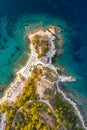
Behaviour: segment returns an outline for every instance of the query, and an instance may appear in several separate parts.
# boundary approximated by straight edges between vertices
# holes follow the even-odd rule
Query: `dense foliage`
[[[35,49],[38,54],[38,58],[40,58],[45,55],[46,55],[47,51],[48,53],[49,47],[49,43],[48,39],[39,38],[41,37],[37,35],[33,38],[32,44],[33,43]]]
[[[54,97],[52,101],[51,102],[55,109],[55,113],[58,120],[57,121],[57,122],[61,122],[61,124],[65,126],[67,129],[68,130],[83,130],[80,119],[79,118],[75,113],[75,111],[71,104],[63,98],[61,94],[59,93],[57,93]],[[59,128],[61,128],[61,126],[62,125],[58,124]]]
[[[66,100],[65,101],[61,95],[62,94],[57,93],[56,86],[56,84],[54,84],[54,88],[52,89],[49,88],[45,90],[44,97],[43,101],[49,101],[53,109],[54,110],[50,109],[49,105],[44,102],[44,103],[40,100],[38,95],[36,94],[37,82],[38,81],[40,81],[41,77],[42,76],[48,72],[49,75],[53,74],[56,76],[55,72],[50,69],[51,68],[44,67],[43,70],[47,69],[46,70],[44,74],[43,73],[42,68],[40,68],[37,66],[35,66],[33,71],[31,75],[28,80],[29,81],[24,81],[24,85],[23,92],[14,103],[10,104],[10,105],[6,102],[3,103],[0,110],[1,113],[7,111],[6,120],[6,130],[83,130],[82,126],[81,128],[81,123],[79,119],[76,115],[73,108],[72,107]],[[50,76],[49,78],[51,78]]]

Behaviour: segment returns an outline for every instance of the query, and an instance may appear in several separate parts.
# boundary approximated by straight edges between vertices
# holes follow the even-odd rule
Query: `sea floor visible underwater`
[[[33,1],[31,0],[25,0],[18,1],[20,0],[14,1],[10,0],[6,1],[5,0],[1,0],[0,3],[0,98],[2,95],[3,88],[2,90],[3,86],[5,91],[7,84],[8,84],[13,80],[15,76],[15,72],[22,67],[27,60],[29,56],[29,52],[28,45],[29,42],[27,38],[27,34],[41,27],[42,26],[46,27],[51,25],[55,25],[59,26],[64,29],[61,33],[61,36],[62,34],[64,40],[64,44],[63,48],[64,52],[63,54],[56,58],[56,63],[61,65],[65,67],[66,69],[67,74],[69,74],[75,77],[76,77],[77,81],[75,82],[69,83],[65,83],[63,88],[74,101],[76,102],[83,112],[86,119],[87,121],[87,78],[86,80],[87,74],[87,46],[86,42],[87,32],[87,25],[86,4],[85,0],[82,2],[81,0],[77,1],[73,0],[60,0],[62,1],[56,0],[46,0],[48,1],[38,0]]]

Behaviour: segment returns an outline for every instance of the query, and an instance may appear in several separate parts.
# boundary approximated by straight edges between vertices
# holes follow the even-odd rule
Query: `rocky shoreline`
[[[29,35],[29,37],[32,43],[32,37],[33,39],[34,35],[38,35],[37,34],[42,36],[46,35],[45,36],[47,35],[49,40],[51,43],[51,48],[49,52],[47,52],[47,56],[48,56],[50,60],[49,59],[49,63],[46,63],[46,64],[41,61],[37,56],[37,52],[36,54],[35,49],[32,45],[31,43],[31,56],[28,61],[26,65],[27,66],[25,66],[18,72],[17,73],[17,78],[14,83],[12,83],[11,87],[8,92],[3,99],[3,101],[5,100],[9,102],[9,103],[14,102],[17,98],[22,92],[23,90],[23,86],[24,84],[20,77],[20,73],[25,79],[26,80],[27,80],[31,74],[30,70],[32,66],[38,65],[39,64],[43,64],[41,65],[47,66],[56,72],[56,73],[58,77],[58,79],[56,83],[57,87],[57,91],[60,93],[61,93],[65,100],[66,100],[71,104],[75,111],[75,113],[79,118],[81,121],[82,125],[85,130],[87,130],[87,127],[85,126],[83,117],[80,112],[76,104],[77,103],[75,103],[69,98],[67,96],[61,89],[60,85],[58,84],[61,82],[67,82],[76,81],[76,79],[75,78],[71,76],[65,75],[64,70],[64,68],[59,68],[59,71],[57,66],[56,68],[54,65],[53,65],[55,61],[55,59],[52,59],[55,57],[56,53],[55,45],[53,44],[56,44],[52,41],[56,39],[55,38],[54,36],[56,35],[55,33],[55,27],[53,26],[54,27],[49,27],[49,28],[48,32],[46,29],[46,32],[42,30],[39,31],[34,33],[35,34]],[[14,95],[14,87],[16,92],[16,90],[19,86],[20,91],[18,90],[20,92]],[[11,96],[9,97],[8,93],[11,93]],[[0,103],[2,103],[2,99],[1,101]],[[33,63],[32,64],[32,65],[29,64]]]

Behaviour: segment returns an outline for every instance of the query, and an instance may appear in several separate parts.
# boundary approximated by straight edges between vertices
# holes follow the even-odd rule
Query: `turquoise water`
[[[1,62],[0,68],[1,66],[0,72],[1,76],[0,74],[0,83],[3,84],[8,82],[9,81],[7,80],[12,78],[14,74],[13,72],[13,68],[15,63],[21,55],[27,51],[27,47],[28,43],[26,43],[26,39],[28,34],[29,33],[35,30],[36,29],[40,28],[41,26],[45,26],[54,25],[55,23],[61,23],[61,25],[63,23],[63,19],[62,22],[62,23],[61,22],[61,21],[56,19],[52,19],[50,16],[42,14],[41,15],[27,14],[25,16],[25,14],[21,16],[15,21],[15,25],[13,22],[13,21],[9,23],[9,22],[8,18],[5,17],[0,20],[0,27],[1,27],[0,31],[1,39],[0,38],[1,45],[0,63]],[[49,16],[49,20],[47,19]],[[65,26],[65,21],[64,24]],[[38,20],[37,18],[38,16]],[[50,22],[51,20],[51,24]]]
[[[66,83],[64,88],[72,98],[76,101],[79,106],[84,111],[86,118],[87,116],[87,103],[86,105],[87,99],[87,47],[87,43],[86,45],[87,37],[87,16],[86,14],[87,10],[86,6],[87,4],[85,0],[81,1],[81,0],[78,1],[74,0],[45,0],[47,1],[41,0],[33,0],[35,1],[29,0],[1,0],[0,3],[0,85],[6,85],[9,80],[10,82],[12,78],[13,80],[14,74],[14,70],[15,64],[22,55],[27,52],[28,39],[26,38],[28,33],[42,26],[57,25],[62,26],[63,30],[62,34],[64,38],[64,54],[58,57],[57,56],[56,62],[61,65],[66,67],[67,73],[76,77],[77,81],[73,83]]]
[[[13,37],[9,36],[8,32],[7,31],[8,22],[9,22],[7,18],[5,17],[1,19],[0,20],[0,84],[3,84],[9,82],[7,81],[12,79],[14,74],[13,72],[13,68],[14,64],[16,61],[27,49],[23,42],[23,38],[20,38],[22,39],[22,43],[20,39],[19,41],[19,43],[17,38],[16,37],[15,39],[16,35],[15,33],[15,37]],[[22,36],[18,37],[19,38]]]
[[[77,79],[76,82],[70,82],[64,83],[65,87],[63,89],[68,92],[68,94],[78,105],[84,113],[83,113],[86,118],[87,116],[87,86],[86,73],[87,75],[86,70],[86,62],[81,60],[81,61],[78,60],[83,59],[83,54],[86,53],[82,51],[79,53],[83,53],[78,57],[80,58],[76,59],[77,58],[75,53],[78,53],[76,49],[75,51],[75,46],[77,46],[79,51],[80,45],[77,44],[77,43],[81,44],[79,43],[81,42],[77,41],[78,37],[76,40],[76,42],[73,42],[72,38],[71,40],[71,33],[68,34],[68,36],[66,32],[64,35],[63,33],[64,41],[64,45],[63,47],[64,53],[57,58],[56,59],[56,63],[61,65],[62,66],[66,68],[66,73],[73,76]],[[72,35],[76,35],[76,31],[75,33],[74,31]]]

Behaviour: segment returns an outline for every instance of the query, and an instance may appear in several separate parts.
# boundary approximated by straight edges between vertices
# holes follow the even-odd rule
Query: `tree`
[[[44,126],[42,130],[51,130],[49,126]]]
[[[36,129],[39,130],[40,130],[42,123],[39,121],[36,125]]]
[[[47,110],[48,114],[51,114],[51,111],[49,107]]]
[[[8,102],[5,101],[1,104],[0,109],[1,114],[2,113],[6,112],[9,107],[9,106]]]

